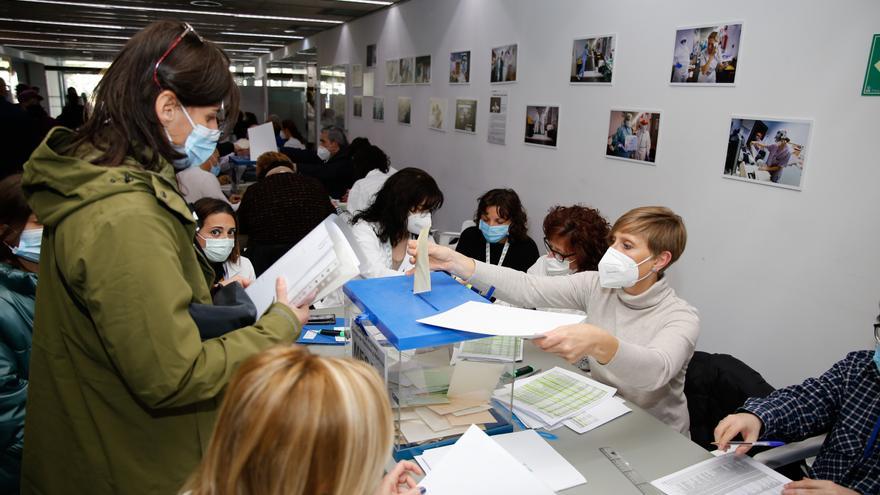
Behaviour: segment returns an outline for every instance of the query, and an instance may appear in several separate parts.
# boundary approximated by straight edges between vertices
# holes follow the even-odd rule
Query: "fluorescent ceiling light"
[[[98,35],[94,34],[57,32],[51,32],[16,30],[0,29],[0,37],[5,33],[28,34],[33,34],[47,36],[65,36],[72,37],[95,38],[117,39],[122,40],[129,40],[131,36]]]
[[[394,3],[390,1],[372,0],[335,0],[338,1],[353,3],[369,4],[385,6],[391,5]]]
[[[91,42],[69,41],[42,40],[40,39],[11,37],[0,35],[0,41],[26,42],[29,43],[60,43],[64,45],[68,45],[72,44],[94,46],[114,46],[121,47],[124,45],[117,43],[97,43]]]
[[[305,38],[302,36],[291,36],[287,35],[267,34],[254,33],[232,32],[221,32],[220,35],[253,37],[264,38],[294,39],[298,40]]]
[[[21,44],[9,44],[5,46],[16,48],[43,49],[44,50],[74,50],[82,52],[91,52],[95,51],[110,52],[117,52],[120,50],[116,49],[90,48],[76,47],[48,46],[44,46]]]
[[[133,29],[141,29],[138,27],[129,27],[117,25],[83,23],[69,22],[27,19],[0,18],[0,21],[30,23],[36,24],[55,25],[77,27],[120,30]]]
[[[184,14],[203,15],[268,20],[275,20],[295,22],[305,22],[335,24],[343,24],[344,21],[313,18],[293,17],[226,12],[196,10],[123,5],[79,2],[73,2],[57,0],[17,0],[15,1],[30,3],[50,4],[112,10],[146,11]]]

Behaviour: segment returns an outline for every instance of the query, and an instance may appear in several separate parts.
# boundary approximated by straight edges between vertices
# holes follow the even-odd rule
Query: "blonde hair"
[[[612,237],[617,233],[637,234],[646,238],[649,249],[654,256],[668,250],[671,254],[671,261],[657,273],[662,274],[667,268],[680,258],[685,249],[687,238],[687,234],[683,219],[668,208],[659,206],[648,206],[633,209],[621,216],[613,225],[610,233]]]
[[[378,486],[392,446],[393,430],[390,404],[383,383],[374,369],[365,363],[349,359],[321,357],[295,346],[278,346],[259,353],[242,364],[230,383],[209,446],[201,464],[183,490],[195,495],[351,495],[372,494]]]

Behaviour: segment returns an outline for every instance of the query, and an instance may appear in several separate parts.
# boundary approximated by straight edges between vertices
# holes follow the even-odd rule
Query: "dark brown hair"
[[[354,224],[361,220],[377,224],[378,229],[377,236],[381,242],[389,242],[393,245],[405,238],[408,234],[407,225],[409,213],[414,209],[422,209],[433,213],[442,206],[444,199],[443,195],[433,177],[423,170],[412,167],[407,167],[390,176],[376,195],[372,204],[353,218],[350,223]]]
[[[0,261],[4,261],[18,266],[19,264],[6,243],[6,239],[11,233],[20,231],[25,225],[32,211],[27,203],[21,187],[22,174],[18,173],[8,176],[0,181],[0,226],[3,230],[0,233],[0,255]]]
[[[238,221],[235,212],[229,204],[224,201],[213,198],[201,198],[193,204],[193,209],[198,218],[197,224],[200,229],[204,226],[204,223],[210,215],[217,214],[228,214],[234,219],[236,231],[234,247],[228,258],[228,261],[237,262],[240,256],[240,248],[238,234]]]
[[[493,206],[497,208],[499,216],[503,219],[511,221],[509,229],[509,237],[514,240],[523,240],[528,238],[527,213],[523,207],[519,197],[515,191],[511,189],[494,189],[488,191],[478,198],[478,207],[475,213],[474,222],[479,224],[482,215],[486,214],[488,208]]]
[[[555,206],[550,209],[543,222],[543,230],[545,239],[566,238],[573,252],[578,272],[589,271],[596,271],[600,260],[608,249],[611,226],[598,210],[580,205],[567,206]]]
[[[101,153],[92,163],[105,166],[118,166],[128,157],[133,157],[146,170],[157,171],[161,168],[160,157],[170,161],[185,157],[174,150],[155,112],[155,101],[160,92],[166,89],[172,91],[182,106],[208,106],[224,103],[226,115],[237,115],[239,96],[237,87],[229,70],[229,59],[219,47],[191,32],[187,33],[180,42],[159,65],[157,77],[159,85],[153,80],[154,68],[164,53],[184,31],[186,24],[173,21],[158,21],[147,26],[129,40],[106,71],[94,92],[94,109],[89,119],[78,131],[75,139],[67,152],[75,154],[77,148],[86,144],[96,147]]]
[[[292,170],[296,167],[288,156],[283,153],[279,152],[268,151],[263,153],[257,158],[255,167],[257,172],[257,179],[262,180],[270,170],[280,167],[286,167]]]
[[[293,138],[298,140],[304,145],[306,144],[306,140],[300,132],[294,121],[290,119],[286,119],[281,122],[281,128],[289,133]]]

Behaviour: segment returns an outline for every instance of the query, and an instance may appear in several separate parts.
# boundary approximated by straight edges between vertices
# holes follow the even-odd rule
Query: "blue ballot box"
[[[515,359],[521,353],[522,339],[497,337],[445,329],[420,323],[416,320],[448,310],[469,301],[490,302],[440,271],[431,275],[432,291],[413,295],[413,277],[405,276],[349,281],[343,288],[346,300],[346,317],[351,323],[351,355],[373,365],[385,381],[394,412],[396,436],[394,456],[397,460],[411,458],[426,449],[454,442],[473,422],[490,434],[512,432],[510,412],[513,384],[504,380],[514,375]]]

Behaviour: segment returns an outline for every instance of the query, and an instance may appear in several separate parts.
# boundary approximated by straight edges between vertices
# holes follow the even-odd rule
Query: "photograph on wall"
[[[508,101],[508,95],[506,91],[500,91],[496,90],[491,92],[489,103],[488,143],[497,144],[502,145],[506,144],[506,129]]]
[[[373,120],[380,121],[384,121],[384,99],[381,97],[374,97],[373,100],[372,112],[372,116]]]
[[[404,85],[410,85],[414,83],[414,57],[408,57],[406,58],[401,58],[399,61],[399,84]]]
[[[880,34],[874,34],[870,50],[869,57],[863,84],[862,96],[880,96]]]
[[[441,131],[445,131],[444,123],[447,105],[447,100],[443,98],[429,98],[428,124],[430,129]]]
[[[656,158],[660,124],[660,113],[655,111],[627,110],[611,110],[606,147],[606,156],[610,158],[640,162],[654,165]]]
[[[671,84],[733,85],[735,80],[742,27],[742,23],[716,25],[682,28],[676,31],[674,52],[671,70]]]
[[[415,67],[414,80],[415,84],[431,84],[431,56],[429,55],[422,56],[415,57]]]
[[[411,97],[398,97],[397,100],[398,108],[398,115],[397,119],[399,124],[411,125]]]
[[[805,161],[809,143],[812,124],[809,120],[735,117],[731,118],[728,143],[723,172],[723,177],[800,190],[803,183]]]
[[[473,99],[456,99],[455,108],[455,130],[470,133],[476,133],[477,104],[477,100]]]
[[[449,84],[468,84],[470,81],[470,51],[450,52]]]
[[[490,75],[490,83],[507,83],[516,81],[517,67],[517,44],[513,44],[492,48],[491,53],[490,66],[491,70]]]
[[[372,97],[374,93],[375,72],[371,71],[363,73],[363,84],[362,95],[365,96]]]
[[[574,40],[572,51],[570,73],[570,82],[581,84],[612,84],[615,49],[615,38],[612,34],[604,36],[588,37]]]
[[[352,64],[351,69],[351,84],[353,88],[363,87],[363,66],[359,64]]]
[[[352,108],[353,106],[353,117],[359,117],[359,118],[363,116],[363,96],[352,96],[353,102]]]
[[[396,85],[400,84],[399,60],[395,59],[396,60],[386,60],[386,70],[385,85],[388,86]]]
[[[558,106],[536,106],[529,105],[526,110],[524,143],[548,147],[556,148],[557,144],[559,110]]]
[[[366,67],[371,68],[376,66],[377,62],[377,49],[375,44],[367,45],[366,50]]]

